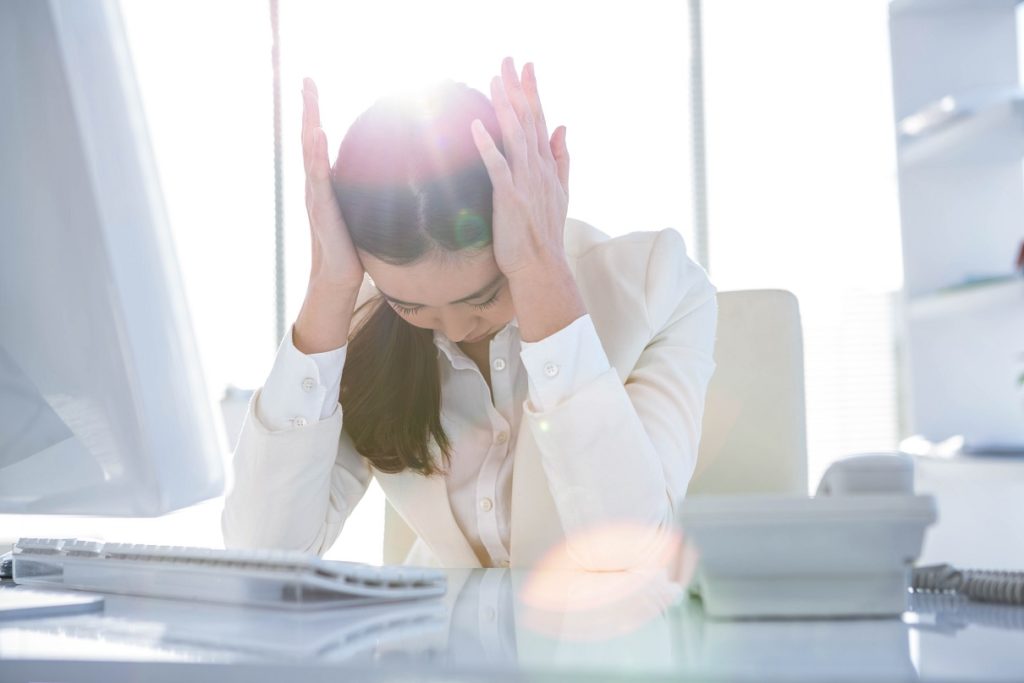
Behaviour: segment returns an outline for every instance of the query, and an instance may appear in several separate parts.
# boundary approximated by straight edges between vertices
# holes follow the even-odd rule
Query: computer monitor
[[[119,8],[112,1],[6,0],[0,3],[0,92],[6,93],[0,112],[0,512],[154,516],[219,495],[223,487],[223,428],[215,424],[213,406],[203,380]]]

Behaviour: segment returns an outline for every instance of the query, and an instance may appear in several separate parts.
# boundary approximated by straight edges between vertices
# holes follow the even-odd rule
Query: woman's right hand
[[[326,135],[321,127],[317,87],[311,78],[305,78],[303,90],[302,148],[305,171],[305,197],[311,232],[312,257],[310,283],[358,291],[363,279],[364,270],[345,224],[331,184],[331,174]]]
[[[337,349],[346,344],[355,303],[364,275],[364,269],[353,244],[333,190],[326,137],[320,125],[318,94],[314,82],[308,78],[304,80],[303,96],[302,145],[306,179],[305,188],[306,206],[310,224],[312,256],[310,279],[305,299],[294,326],[293,343],[299,351],[309,354]]]

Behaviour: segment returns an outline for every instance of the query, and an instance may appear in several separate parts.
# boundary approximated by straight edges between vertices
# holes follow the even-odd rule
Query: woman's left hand
[[[483,124],[478,119],[471,122],[472,133],[493,185],[493,210],[492,233],[494,255],[499,268],[509,279],[565,267],[563,235],[568,205],[569,157],[565,142],[565,126],[560,126],[549,139],[532,63],[525,64],[521,82],[516,73],[512,58],[507,56],[502,63],[502,75],[491,80],[491,98],[501,130],[504,154],[499,149]]]

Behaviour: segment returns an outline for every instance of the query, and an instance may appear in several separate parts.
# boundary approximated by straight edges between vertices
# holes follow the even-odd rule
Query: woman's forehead
[[[395,301],[426,306],[443,306],[468,298],[485,294],[502,279],[491,248],[476,250],[468,250],[440,255],[428,255],[410,264],[400,265],[389,264],[361,251],[359,255],[367,272],[377,288],[389,298]]]

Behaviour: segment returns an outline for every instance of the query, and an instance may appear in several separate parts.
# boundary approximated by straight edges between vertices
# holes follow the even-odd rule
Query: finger
[[[566,126],[560,126],[552,136],[550,146],[553,157],[555,161],[558,178],[567,196],[568,194],[568,187],[570,160],[565,140],[566,136]]]
[[[318,127],[313,130],[311,153],[311,162],[308,174],[312,182],[323,181],[329,181],[330,175],[330,166],[328,157],[326,136],[324,131]]]
[[[315,213],[316,207],[327,207],[332,202],[336,201],[333,193],[333,189],[330,178],[330,166],[328,158],[326,135],[320,127],[313,130],[311,151],[312,155],[310,166],[307,172],[311,215]]]
[[[502,133],[504,157],[511,168],[511,172],[515,178],[521,178],[529,171],[526,137],[513,108],[508,99],[500,77],[494,76],[491,82],[491,92],[492,100]]]
[[[495,190],[499,192],[507,192],[513,190],[513,182],[511,170],[505,158],[497,147],[491,135],[479,119],[474,119],[471,124],[471,132],[475,143],[483,161]]]
[[[532,110],[530,106],[511,57],[506,57],[502,63],[502,77],[505,91],[526,138],[528,152],[536,152],[537,148],[536,127]]]
[[[316,105],[311,113],[315,115],[311,120],[314,128],[320,126],[320,121],[319,117],[318,104],[319,98],[318,89],[312,78],[306,77],[303,80],[303,93],[309,95],[312,103]]]
[[[318,90],[314,80],[308,76],[303,79],[304,89],[305,89],[311,92],[312,95],[316,98],[318,98]]]
[[[301,139],[304,170],[308,172],[309,164],[311,156],[312,136],[312,127],[310,123],[310,111],[309,95],[304,89],[302,93],[303,101]]]
[[[304,107],[303,114],[303,140],[304,152],[310,153],[312,146],[312,139],[313,133],[316,129],[321,127],[318,98],[318,92],[315,83],[312,79],[307,77],[303,81],[304,86],[303,91]],[[304,160],[308,169],[310,158],[308,155]]]
[[[541,157],[549,161],[553,161],[553,156],[550,148],[545,116],[541,105],[533,62],[524,65],[523,75],[523,82],[524,90],[532,112],[535,123],[538,146]]]

